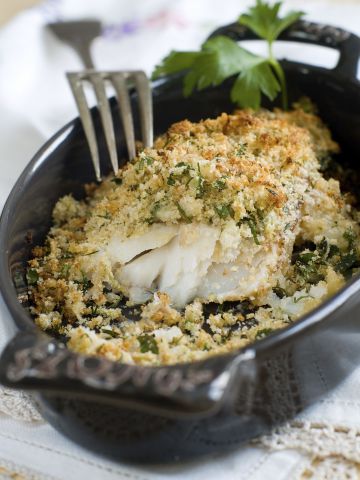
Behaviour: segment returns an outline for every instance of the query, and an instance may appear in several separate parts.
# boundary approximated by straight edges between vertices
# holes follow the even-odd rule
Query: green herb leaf
[[[287,296],[287,292],[282,288],[278,285],[279,286],[273,287],[273,292],[281,299]]]
[[[242,107],[259,108],[260,104],[261,93],[267,95],[271,100],[275,98],[276,93],[281,89],[275,75],[264,58],[251,53],[241,47],[234,41],[227,37],[219,36],[207,41],[202,48],[203,56],[198,57],[191,70],[186,76],[184,80],[184,95],[189,96],[193,91],[195,87],[199,90],[212,86],[216,86],[222,83],[226,79],[240,72],[231,90],[230,95],[232,101]]]
[[[323,237],[321,241],[317,246],[317,250],[320,256],[321,257],[325,259],[327,257],[329,248],[328,243],[325,237]]]
[[[247,144],[245,143],[241,144],[240,144],[236,151],[236,155],[240,157],[244,155],[246,151],[247,147]]]
[[[360,266],[360,259],[358,251],[356,245],[356,235],[354,231],[350,228],[344,232],[343,237],[348,243],[348,250],[342,253],[339,248],[335,245],[331,245],[329,249],[328,257],[330,258],[335,257],[335,262],[334,267],[336,271],[346,276],[350,275],[353,268],[356,268]]]
[[[354,231],[350,228],[346,230],[343,235],[344,239],[347,240],[349,248],[353,248],[355,243],[356,237],[356,235]]]
[[[248,214],[248,216],[244,218],[243,219],[242,221],[246,222],[248,225],[252,234],[254,241],[256,245],[260,245],[260,242],[258,237],[260,234],[260,230],[258,224],[258,222],[255,215],[251,213],[252,214]]]
[[[103,329],[102,327],[101,332],[106,334],[112,337],[113,338],[118,338],[119,335],[114,331],[110,329],[104,328]]]
[[[176,202],[176,205],[180,214],[182,219],[186,221],[187,223],[191,223],[192,219],[190,216],[188,216],[184,209],[181,206],[179,202]]]
[[[305,252],[298,254],[295,264],[295,271],[305,283],[316,284],[325,279],[324,274],[320,272],[320,267],[326,264],[325,259],[320,255],[314,252],[305,251]]]
[[[201,50],[194,59],[189,72],[185,77],[184,82],[184,95],[189,96],[195,88],[202,90],[210,86],[215,86],[219,85],[226,79],[237,73],[244,68],[249,62],[253,60],[256,56],[239,46],[236,42],[225,36],[220,35],[207,41],[202,45]]]
[[[120,178],[115,177],[112,179],[110,180],[117,185],[121,185],[123,182],[124,181]]]
[[[261,0],[257,0],[255,6],[249,9],[248,13],[244,14],[239,17],[239,23],[247,27],[259,36],[270,43],[274,42],[282,32],[292,24],[303,16],[305,12],[297,11],[292,11],[283,17],[279,17],[279,12],[282,2],[277,2],[272,5]]]
[[[220,191],[225,189],[226,188],[227,188],[226,180],[223,178],[219,178],[221,179],[218,179],[212,183],[212,186],[216,189]]]
[[[176,168],[180,168],[185,167],[185,171],[189,171],[192,168],[190,164],[184,162],[180,162],[175,165]]]
[[[298,260],[301,263],[307,265],[316,257],[316,254],[312,252],[307,252],[299,255]]]
[[[71,265],[67,263],[64,263],[61,267],[61,268],[60,272],[62,277],[67,278],[71,267]]]
[[[140,345],[140,352],[143,353],[151,352],[155,354],[159,354],[158,346],[155,338],[154,335],[144,334],[141,335],[137,337]]]
[[[157,213],[161,207],[161,205],[160,201],[156,201],[151,209],[150,213],[150,217],[147,219],[146,218],[147,224],[148,222],[151,226],[157,219]]]
[[[348,253],[341,255],[340,259],[335,266],[336,271],[345,275],[351,270],[354,268],[359,267],[360,263],[359,257],[356,251],[353,250]]]
[[[36,284],[37,284],[39,277],[38,273],[35,269],[31,269],[31,268],[27,270],[26,277],[28,285],[32,286]]]
[[[112,218],[110,212],[108,212],[106,211],[104,215],[98,215],[98,217],[108,220],[110,220]]]
[[[153,164],[154,162],[154,158],[150,156],[144,156],[143,158],[146,164],[147,166],[148,164],[148,166]]]
[[[271,328],[266,328],[258,330],[255,336],[256,339],[264,338],[273,332],[273,329]]]
[[[88,290],[93,287],[93,283],[88,278],[84,272],[81,272],[82,276],[83,277],[79,280],[74,280],[74,283],[81,285],[81,288],[84,293]]]
[[[271,100],[273,100],[281,89],[280,85],[268,61],[259,57],[259,60],[250,68],[243,70],[237,78],[230,92],[231,100],[238,105],[255,109],[259,109],[261,102],[261,92]]]
[[[216,314],[222,314],[224,310],[224,304],[222,303],[220,304],[218,304],[216,310]]]
[[[86,314],[89,315],[92,317],[96,317],[99,314],[98,309],[99,311],[99,307],[94,300],[88,300],[86,303],[86,307],[90,309],[90,314]]]
[[[190,170],[193,170],[193,167],[191,165],[184,162],[179,162],[179,163],[175,165],[175,170],[171,172],[167,180],[167,184],[172,186],[176,184],[177,179],[181,180],[182,175],[183,176],[187,176],[189,174]]]
[[[240,73],[231,91],[231,100],[241,106],[256,108],[260,105],[261,92],[273,99],[280,88],[278,81],[267,60],[250,52],[239,46],[236,42],[225,36],[217,36],[204,43],[200,52],[179,52],[181,61],[188,55],[189,60],[185,69],[178,70],[189,70],[184,79],[184,97],[190,96],[195,89],[202,90],[210,86],[216,86],[233,75]],[[165,74],[173,73],[173,63],[176,59],[176,52],[172,52],[169,57],[164,58],[162,65],[155,70],[153,77],[157,78]]]
[[[214,208],[216,212],[221,219],[225,219],[230,216],[231,217],[235,216],[234,215],[234,211],[231,205],[231,203],[227,204],[225,204],[215,205]]]
[[[338,246],[336,245],[331,244],[329,248],[328,257],[328,258],[332,258],[333,256],[338,255],[340,254],[340,250]]]
[[[140,155],[140,158],[138,162],[137,168],[137,172],[144,168],[145,165],[149,166],[153,164],[154,163],[154,159],[152,157],[144,155]]]
[[[176,181],[174,177],[173,173],[170,173],[170,174],[167,180],[167,184],[172,186],[175,185]]]
[[[293,298],[293,302],[296,303],[297,303],[302,300],[308,298],[314,298],[310,295],[305,295],[295,298]]]
[[[195,60],[202,52],[183,52],[171,51],[170,54],[163,59],[160,65],[156,66],[154,71],[152,75],[153,80],[163,76],[180,72],[184,70],[190,69]]]
[[[205,188],[205,180],[201,172],[199,163],[197,164],[198,170],[197,186],[196,191],[196,198],[202,198],[204,194]]]

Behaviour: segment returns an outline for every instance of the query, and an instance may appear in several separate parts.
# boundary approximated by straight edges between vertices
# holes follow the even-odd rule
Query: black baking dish
[[[331,299],[292,325],[240,351],[189,364],[161,367],[146,367],[117,364],[101,358],[80,356],[68,350],[58,341],[38,331],[27,310],[19,303],[17,295],[24,289],[24,271],[33,246],[42,242],[51,223],[51,211],[58,198],[72,191],[76,197],[84,195],[83,184],[95,180],[88,149],[80,122],[76,119],[60,130],[36,155],[22,174],[11,193],[2,214],[0,229],[0,281],[2,294],[19,332],[3,352],[0,363],[0,380],[5,385],[16,388],[33,390],[36,394],[42,414],[54,427],[81,444],[113,458],[142,462],[168,461],[228,450],[290,418],[317,399],[325,387],[319,388],[309,380],[317,365],[321,365],[326,377],[326,390],[333,388],[350,373],[360,360],[360,349],[352,348],[356,340],[353,332],[360,332],[360,277],[355,277]],[[360,154],[360,83],[355,79],[360,49],[360,38],[340,29],[299,21],[295,26],[282,35],[282,39],[328,46],[340,50],[340,60],[333,70],[292,62],[283,62],[292,101],[305,93],[317,103],[322,117],[328,124],[354,169],[360,169],[357,159]],[[197,120],[234,109],[228,100],[228,85],[209,89],[186,99],[182,98],[181,77],[175,76],[153,84],[155,125],[156,133],[161,133],[173,122],[186,118]],[[215,31],[238,40],[253,38],[249,32],[238,24],[232,24]],[[103,172],[111,171],[97,111],[93,111],[98,130]],[[117,139],[119,152],[125,158],[124,140],[118,125],[119,135]]]

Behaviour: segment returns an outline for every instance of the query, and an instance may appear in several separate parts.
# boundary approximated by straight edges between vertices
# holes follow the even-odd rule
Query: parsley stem
[[[287,88],[285,75],[283,70],[281,66],[277,60],[275,60],[275,61],[271,63],[273,67],[281,85],[282,99],[282,104],[283,110],[287,110],[288,108],[288,103]]]
[[[286,80],[284,72],[282,67],[276,58],[274,57],[272,49],[272,42],[269,42],[269,61],[280,83],[281,87],[282,102],[282,106],[283,110],[287,110],[288,108],[288,100]]]

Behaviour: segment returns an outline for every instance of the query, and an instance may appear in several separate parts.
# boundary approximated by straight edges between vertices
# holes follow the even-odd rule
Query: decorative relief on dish
[[[335,47],[349,38],[351,34],[348,32],[336,27],[323,24],[314,23],[310,22],[302,21],[292,27],[288,32],[287,37],[296,38],[307,38],[310,40],[318,43],[323,42],[331,46]]]
[[[88,386],[111,391],[124,386],[139,388],[149,388],[159,394],[167,396],[179,391],[184,393],[193,391],[197,387],[208,384],[217,378],[217,373],[211,370],[191,367],[187,368],[164,367],[160,368],[141,368],[131,365],[118,364],[102,358],[76,355],[56,342],[44,340],[33,346],[18,349],[14,355],[14,360],[7,369],[7,376],[10,381],[16,383],[26,379],[56,379],[60,380],[63,378],[77,380]]]
[[[304,21],[299,21],[281,35],[279,39],[296,40],[303,39],[317,43],[324,43],[334,48],[339,47],[340,44],[350,38],[351,33],[340,28],[323,24],[315,23]],[[230,37],[239,39],[247,37],[249,33],[248,29],[237,22],[226,27],[221,28],[212,34],[211,37],[220,34],[224,34],[230,36]]]

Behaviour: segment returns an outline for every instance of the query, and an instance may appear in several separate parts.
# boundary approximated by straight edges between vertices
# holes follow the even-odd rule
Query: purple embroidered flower
[[[149,28],[158,28],[173,24],[181,28],[186,27],[186,22],[173,11],[164,9],[150,16],[144,20],[135,20],[135,19],[120,23],[109,24],[103,27],[103,36],[112,40],[117,40],[121,37],[134,34],[141,30]]]

